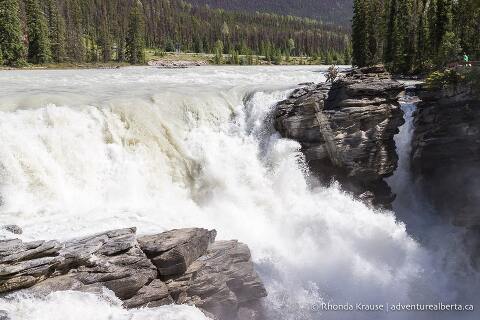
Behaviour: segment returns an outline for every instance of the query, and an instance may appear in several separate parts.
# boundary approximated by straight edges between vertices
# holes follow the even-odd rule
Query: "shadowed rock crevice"
[[[398,128],[404,123],[403,114],[398,102],[398,95],[405,89],[402,84],[392,79],[383,67],[371,67],[348,72],[332,84],[315,84],[295,90],[288,99],[278,104],[275,113],[275,127],[283,137],[294,139],[301,143],[303,152],[309,165],[324,183],[329,183],[333,178],[341,183],[343,187],[373,204],[389,207],[394,197],[384,178],[392,175],[397,166],[398,158],[393,137],[398,133]]]
[[[21,289],[26,293],[42,297],[54,291],[73,290],[102,294],[104,286],[112,291],[121,299],[126,308],[155,307],[174,303],[195,305],[216,319],[224,319],[233,320],[246,314],[250,315],[249,319],[260,319],[261,309],[260,299],[266,296],[266,291],[254,268],[248,247],[236,241],[215,241],[216,231],[196,228],[173,230],[154,235],[144,236],[137,238],[135,228],[126,228],[102,233],[61,243],[54,241],[38,241],[25,243],[17,239],[0,241],[0,295],[5,295]]]

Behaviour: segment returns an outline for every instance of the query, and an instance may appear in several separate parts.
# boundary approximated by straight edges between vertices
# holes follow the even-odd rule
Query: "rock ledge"
[[[204,310],[206,314],[216,319],[238,319],[245,308],[249,309],[249,319],[257,319],[261,314],[260,299],[266,296],[266,291],[254,268],[248,247],[236,241],[215,241],[216,231],[196,228],[171,230],[160,234],[137,237],[135,228],[128,228],[100,233],[89,237],[75,239],[62,243],[54,240],[46,241],[23,242],[17,239],[0,240],[0,297],[19,290],[42,297],[54,291],[73,290],[97,293],[101,293],[104,287],[111,290],[122,300],[126,308],[153,307],[174,303],[194,305]]]

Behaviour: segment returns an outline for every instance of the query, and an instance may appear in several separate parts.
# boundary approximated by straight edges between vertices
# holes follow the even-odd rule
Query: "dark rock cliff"
[[[414,117],[415,130],[413,139],[412,164],[413,173],[425,194],[437,210],[449,220],[456,225],[474,228],[480,228],[480,98],[474,94],[468,85],[436,89],[418,88],[417,94],[421,100],[418,104]]]
[[[303,152],[311,168],[327,183],[334,177],[346,189],[376,205],[389,206],[395,197],[383,179],[393,174],[397,166],[398,159],[393,138],[404,121],[397,97],[405,89],[402,84],[392,79],[383,67],[372,67],[352,71],[335,81],[332,85],[323,83],[295,90],[288,99],[278,104],[275,113],[275,127],[283,137],[294,139],[301,143]]]
[[[208,315],[216,319],[244,319],[241,315],[248,314],[248,319],[257,319],[261,314],[260,299],[266,296],[266,291],[254,268],[248,247],[236,241],[215,241],[216,232],[203,229],[180,229],[149,236],[137,237],[135,228],[110,231],[62,243],[55,241],[45,241],[23,242],[17,239],[0,240],[0,296],[23,289],[26,293],[43,296],[55,291],[74,290],[101,294],[103,286],[109,289],[121,299],[126,308],[153,307],[174,303],[194,305],[202,309]]]

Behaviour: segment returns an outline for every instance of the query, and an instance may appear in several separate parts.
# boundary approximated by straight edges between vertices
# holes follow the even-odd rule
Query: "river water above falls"
[[[158,232],[173,228],[194,226],[218,229],[218,239],[238,239],[250,246],[255,264],[269,292],[266,303],[269,319],[353,319],[352,314],[318,310],[322,302],[379,304],[414,303],[477,303],[479,294],[464,281],[457,281],[459,271],[451,268],[452,261],[417,238],[418,227],[413,238],[392,212],[376,212],[341,191],[337,185],[311,188],[311,177],[303,162],[298,143],[280,138],[272,128],[269,117],[275,103],[285,98],[299,83],[324,81],[323,67],[205,67],[180,70],[166,70],[139,67],[113,70],[37,71],[3,71],[0,75],[0,224],[18,224],[24,229],[23,240],[64,239],[115,228],[137,226],[140,233]],[[0,309],[8,310],[17,319],[167,319],[199,319],[203,317],[198,309],[184,306],[128,311],[121,308],[113,297],[106,300],[80,293],[56,293],[43,300],[26,297],[0,301]],[[433,319],[429,313],[360,313],[354,313],[354,319]],[[437,313],[435,319],[479,318],[476,313]],[[406,174],[393,177],[398,188],[405,188]],[[477,279],[469,278],[473,288]]]

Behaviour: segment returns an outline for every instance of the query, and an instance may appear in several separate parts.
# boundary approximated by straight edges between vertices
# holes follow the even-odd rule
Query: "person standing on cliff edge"
[[[465,52],[464,55],[464,61],[466,66],[471,66],[469,62],[469,57]]]

